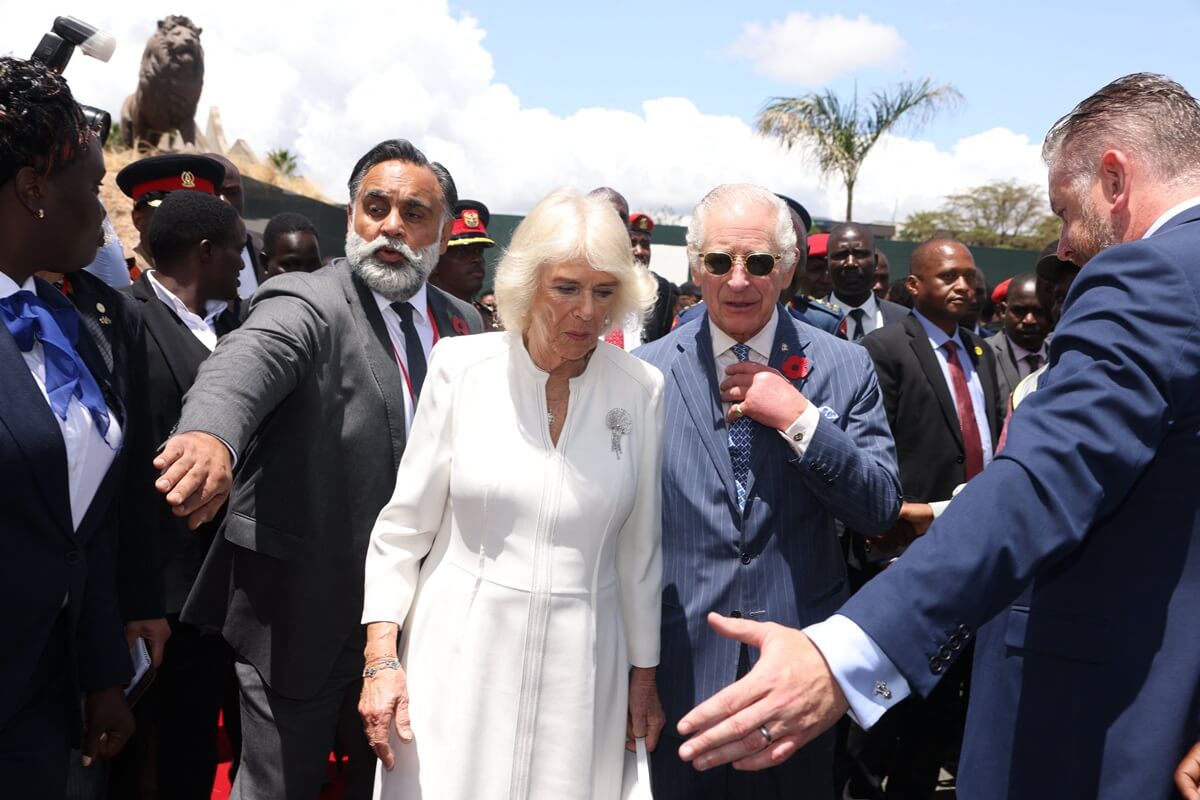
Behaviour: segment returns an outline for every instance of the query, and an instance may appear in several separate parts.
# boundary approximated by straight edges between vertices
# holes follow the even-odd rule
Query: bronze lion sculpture
[[[157,22],[157,29],[148,41],[142,56],[137,90],[124,101],[121,114],[121,138],[125,146],[156,147],[162,135],[178,130],[184,143],[194,144],[196,137],[195,113],[203,87],[204,53],[200,41],[201,29],[185,16],[171,15]]]

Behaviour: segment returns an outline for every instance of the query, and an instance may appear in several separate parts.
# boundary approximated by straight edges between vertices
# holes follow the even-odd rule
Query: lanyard
[[[409,395],[414,413],[417,399],[408,371],[405,366],[393,341],[392,343],[394,356],[399,367]],[[436,320],[433,316],[431,306],[427,304],[427,319],[429,320],[433,334],[433,338],[432,345],[436,345],[440,338],[439,331]]]

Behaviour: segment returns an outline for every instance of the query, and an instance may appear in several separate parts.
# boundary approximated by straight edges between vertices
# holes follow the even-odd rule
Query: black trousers
[[[233,658],[232,651],[218,633],[205,631],[178,620],[177,614],[168,617],[172,635],[166,645],[163,661],[152,684],[134,709],[138,727],[134,736],[112,764],[109,797],[136,800],[159,798],[177,800],[209,800],[216,771],[218,715],[222,704],[225,677]]]
[[[3,796],[31,800],[61,800],[66,797],[66,779],[69,754],[80,727],[80,707],[78,694],[73,690],[69,667],[69,625],[66,614],[62,613],[55,624],[32,681],[24,692],[25,702],[0,728],[0,792]]]
[[[339,654],[330,677],[315,697],[302,699],[288,698],[272,689],[253,665],[239,661],[235,664],[241,694],[242,756],[230,800],[260,800],[264,798],[286,798],[290,800],[316,800],[326,779],[330,752],[335,749],[349,757],[349,772],[344,800],[369,800],[372,794],[377,759],[369,745],[355,711],[361,689],[363,660],[361,639],[354,638]]]

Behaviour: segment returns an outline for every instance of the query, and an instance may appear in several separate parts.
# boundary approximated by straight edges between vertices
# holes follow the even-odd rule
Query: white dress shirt
[[[850,714],[862,728],[869,728],[890,708],[911,694],[911,689],[895,665],[869,636],[853,621],[841,615],[834,615],[827,620],[804,629],[805,633],[821,652],[850,705]],[[1142,237],[1147,238],[1173,217],[1200,204],[1200,195],[1176,205],[1159,216]],[[933,504],[936,517],[945,509],[949,501]]]
[[[857,324],[855,318],[850,312],[856,309],[862,309],[864,313],[862,320],[863,336],[883,326],[883,319],[882,310],[877,302],[875,294],[870,292],[866,301],[858,306],[853,306],[831,294],[826,300],[842,310],[847,322],[846,339],[855,342]]]
[[[814,404],[808,403],[805,409],[787,429],[779,432],[799,457],[803,456],[820,421],[820,413]],[[713,343],[717,381],[724,381],[726,368],[739,361],[732,349],[737,342],[717,326],[709,316],[708,322]],[[768,364],[778,324],[778,308],[763,329],[744,343],[750,348],[749,361],[764,365]],[[722,403],[723,410],[728,413],[731,403]]]
[[[241,250],[241,258],[243,263],[243,267],[239,274],[239,279],[238,294],[243,299],[250,299],[259,286],[257,276],[250,257],[249,250],[249,244]]]
[[[68,403],[66,419],[61,419],[51,410],[63,436],[67,461],[68,493],[73,527],[77,530],[82,521],[122,442],[122,429],[114,413],[110,408],[108,433],[102,436],[89,413],[76,396],[71,396]],[[35,339],[32,349],[22,355],[49,407],[50,403],[45,386],[45,360],[42,343]],[[33,277],[18,286],[7,274],[0,273],[0,299],[24,290],[37,294]],[[89,335],[81,324],[79,336]]]
[[[391,306],[393,301],[376,292],[372,291],[382,316],[393,346],[394,356],[399,364],[403,366],[404,373],[410,375],[407,359],[406,342],[399,315]],[[413,323],[425,354],[427,367],[434,342],[434,324],[429,315],[427,284],[422,284],[420,288],[408,301],[414,306]],[[411,426],[415,408],[408,381],[404,381],[404,399],[406,434]]]
[[[983,466],[987,466],[993,458],[990,425],[987,418],[985,401],[981,381],[970,358],[966,353],[966,347],[956,327],[953,337],[948,335],[925,317],[915,308],[912,313],[921,324],[937,357],[944,380],[957,410],[957,396],[949,369],[947,352],[943,345],[949,341],[954,341],[956,345],[957,359],[962,369],[967,384],[980,437],[983,454]]]
[[[147,273],[149,281],[156,295],[184,324],[203,345],[211,352],[216,346],[218,335],[216,328],[217,317],[227,309],[227,303],[223,301],[208,301],[205,308],[206,314],[203,318],[191,311],[185,303],[158,281],[155,269]]]

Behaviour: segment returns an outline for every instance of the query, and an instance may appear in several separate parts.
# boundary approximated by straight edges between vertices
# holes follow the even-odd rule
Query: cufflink
[[[885,700],[890,700],[892,697],[892,693],[885,682],[881,681],[876,681],[873,693],[881,697]]]

